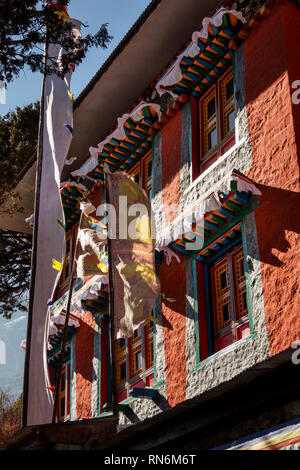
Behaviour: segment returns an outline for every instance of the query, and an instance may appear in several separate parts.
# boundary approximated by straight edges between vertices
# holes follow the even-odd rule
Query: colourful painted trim
[[[231,62],[231,58],[232,50],[236,48],[243,40],[243,33],[244,23],[233,14],[229,12],[223,15],[222,24],[218,27],[212,24],[208,25],[208,34],[207,38],[199,37],[195,45],[199,47],[199,53],[194,57],[190,57],[184,56],[185,51],[190,48],[191,44],[182,52],[183,57],[180,62],[180,69],[183,77],[176,83],[172,85],[163,87],[165,90],[177,94],[191,94],[195,97],[200,97],[205,91],[224,70]],[[177,63],[177,60],[173,63],[160,79],[159,83],[174,69]]]
[[[296,419],[256,433],[250,435],[233,442],[228,443],[212,450],[279,450],[294,444],[300,443],[300,419],[296,417]]]
[[[209,269],[207,264],[205,264],[204,267],[204,271],[205,293],[205,297],[206,317],[207,325],[208,347],[208,353],[211,358],[213,356],[214,350],[212,338],[212,318],[211,311],[212,313],[211,296],[211,291],[210,282]]]
[[[251,289],[249,270],[249,269],[247,261],[247,243],[245,231],[245,217],[243,217],[242,220],[241,228],[242,236],[242,240],[244,255],[244,269],[246,284],[246,294],[248,313],[249,322],[250,334],[254,334],[253,312],[252,308]]]
[[[79,221],[81,212],[78,207],[78,201],[83,195],[84,191],[80,188],[69,183],[65,184],[60,190],[61,197],[64,210],[65,220],[65,230],[68,231]]]
[[[48,363],[51,365],[55,365],[59,359],[60,357],[61,344],[63,336],[64,327],[60,327],[57,331],[55,335],[50,335],[48,339],[49,343],[54,347],[49,351],[47,353],[48,359]],[[76,334],[76,329],[72,326],[73,327],[68,327],[67,340],[69,342],[70,342],[74,334]],[[70,347],[70,344],[68,344],[65,350],[65,354],[69,354],[71,352],[66,350]]]
[[[226,232],[240,220],[242,214],[250,213],[251,209],[251,193],[241,193],[235,192],[230,194],[223,199],[221,207],[216,210],[206,213],[204,218],[193,224],[191,232],[184,234],[181,238],[170,244],[173,249],[187,256],[197,255],[199,261],[208,261],[217,253],[224,248],[230,243],[230,239],[236,237],[235,233],[226,237],[221,234]],[[196,250],[187,250],[185,246],[195,240],[199,241],[200,248],[196,246]],[[203,233],[204,241],[202,237]]]
[[[128,409],[127,406],[128,405],[133,402],[137,400],[137,398],[129,397],[127,398],[121,402],[119,402],[119,406],[120,405],[127,408],[123,408],[123,410],[127,410]],[[151,390],[152,389],[158,390],[164,386],[165,382],[163,380],[151,386]],[[109,411],[108,411],[101,413],[99,416],[99,418],[110,416],[113,414]]]
[[[68,295],[68,291],[65,293],[54,302],[51,306],[51,312],[53,315],[64,305],[64,301],[66,300]],[[77,292],[82,286],[83,285],[83,281],[81,279],[77,278],[75,286],[73,288],[73,294]]]
[[[126,138],[122,140],[118,140],[114,138],[104,145],[103,149],[98,154],[98,165],[87,175],[93,178],[103,180],[104,176],[103,165],[107,163],[111,171],[128,171],[151,149],[152,143],[152,127],[159,118],[157,111],[150,105],[142,108],[141,112],[144,117],[139,121],[134,121],[130,116],[124,124],[124,129],[126,134]]]
[[[195,326],[196,332],[195,330],[196,338],[196,358],[198,364],[200,361],[200,342],[199,325],[198,304],[198,293],[197,282],[196,259],[192,259],[193,284],[195,307],[194,311],[195,313]]]

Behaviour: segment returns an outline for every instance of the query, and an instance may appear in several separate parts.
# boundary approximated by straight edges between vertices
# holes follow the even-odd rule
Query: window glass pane
[[[233,79],[231,79],[226,85],[226,101],[228,101],[233,95],[234,90],[233,87]]]
[[[142,354],[140,351],[136,353],[135,358],[135,367],[136,371],[140,370],[142,367]]]
[[[119,347],[121,348],[125,346],[125,340],[126,339],[122,338],[120,339],[119,340]]]
[[[126,364],[125,362],[120,365],[120,378],[121,382],[125,380],[126,380]]]
[[[134,333],[134,337],[136,338],[140,336],[141,336],[141,328],[139,328],[135,330]]]
[[[227,120],[228,118],[228,132],[232,130],[233,128],[234,130],[235,122],[235,112],[234,110],[228,115]]]
[[[221,288],[224,289],[227,285],[227,277],[226,272],[223,272],[221,275]]]
[[[217,143],[217,131],[218,130],[214,129],[208,134],[208,141],[209,149],[213,148]]]
[[[223,314],[223,320],[225,324],[229,319],[230,318],[229,315],[229,306],[230,305],[226,304],[222,306]]]
[[[207,109],[208,119],[210,119],[215,113],[216,109],[215,102],[215,98],[214,98],[210,100],[207,105]]]

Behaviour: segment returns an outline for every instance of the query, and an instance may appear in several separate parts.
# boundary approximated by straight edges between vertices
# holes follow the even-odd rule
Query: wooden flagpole
[[[38,225],[40,204],[40,192],[43,157],[43,141],[44,127],[45,91],[46,71],[48,48],[48,36],[45,43],[44,68],[42,82],[42,86],[40,102],[39,123],[37,154],[37,163],[35,187],[34,221],[32,244],[31,275],[29,293],[28,316],[26,342],[26,350],[24,366],[23,393],[23,400],[22,423],[23,427],[27,427],[27,422],[29,386],[29,375],[30,353],[31,344],[32,322],[34,297],[35,283],[36,278],[37,258]]]
[[[118,418],[118,399],[116,381],[116,351],[114,338],[115,336],[115,330],[114,317],[115,313],[114,292],[113,272],[112,267],[111,240],[109,234],[109,225],[108,227],[107,233],[108,255],[109,281],[109,319],[110,341],[110,353],[111,375],[111,394],[113,414],[114,417]],[[104,174],[104,182],[106,190],[106,203],[109,204],[110,202],[108,186],[108,179],[106,171]]]

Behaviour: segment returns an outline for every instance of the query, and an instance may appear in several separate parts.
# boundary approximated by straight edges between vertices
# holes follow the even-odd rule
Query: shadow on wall
[[[92,368],[94,353],[94,343],[95,329],[91,327],[88,323],[82,321],[80,327],[76,333],[76,368],[77,376],[86,381],[91,382],[93,373],[93,366]]]
[[[262,193],[260,206],[255,212],[255,217],[259,242],[259,256],[261,262],[278,267],[284,266],[284,262],[280,258],[280,253],[287,253],[291,248],[294,254],[299,253],[299,248],[300,220],[299,214],[300,200],[300,193],[259,184],[258,187]],[[278,257],[273,251],[279,251]]]
[[[153,401],[158,408],[160,408],[161,411],[165,411],[170,408],[170,405],[167,399],[159,392],[158,391],[157,396],[157,397],[153,399]],[[141,421],[141,420],[138,415],[134,412],[132,408],[128,407],[128,409],[123,412],[124,414],[131,423],[137,423]],[[146,408],[148,403],[149,403],[149,399],[147,398],[140,398],[139,401],[140,399],[143,403],[145,409]]]
[[[176,314],[193,319],[194,318],[192,309],[186,309],[186,296],[181,294],[186,291],[186,257],[176,251],[176,255],[181,259],[178,263],[174,258],[168,267],[165,258],[160,270],[161,292],[161,301],[162,305],[161,312],[161,320],[160,325],[169,330],[174,330],[178,327]]]

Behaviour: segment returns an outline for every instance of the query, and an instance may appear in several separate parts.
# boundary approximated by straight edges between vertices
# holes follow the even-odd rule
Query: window
[[[128,173],[133,177],[136,183],[141,185],[145,190],[148,196],[150,196],[150,194],[152,183],[152,155],[150,151],[149,153],[142,158],[140,162],[135,165]]]
[[[150,197],[150,193],[152,185],[152,154],[150,153],[144,157],[142,161],[143,167],[143,187],[145,190],[148,196]]]
[[[64,421],[68,418],[70,411],[70,401],[69,397],[70,393],[70,363],[69,361],[64,364],[61,373],[60,386],[58,396],[58,420],[60,421],[64,420]]]
[[[198,101],[194,99],[192,100],[193,126],[193,167],[194,165],[193,176],[195,177],[204,171],[231,147],[235,142],[234,129],[235,131],[235,115],[234,86],[232,68],[230,68],[208,90]]]
[[[128,396],[129,389],[134,386],[151,386],[153,377],[152,371],[153,365],[153,323],[149,321],[145,326],[137,329],[131,338],[127,339],[120,339],[116,341],[116,370],[117,386],[119,390],[119,402]]]
[[[212,307],[212,332],[213,349],[215,352],[244,337],[249,335],[249,327],[246,288],[246,283],[244,269],[244,262],[243,247],[239,245],[209,265],[209,272],[211,289]]]

